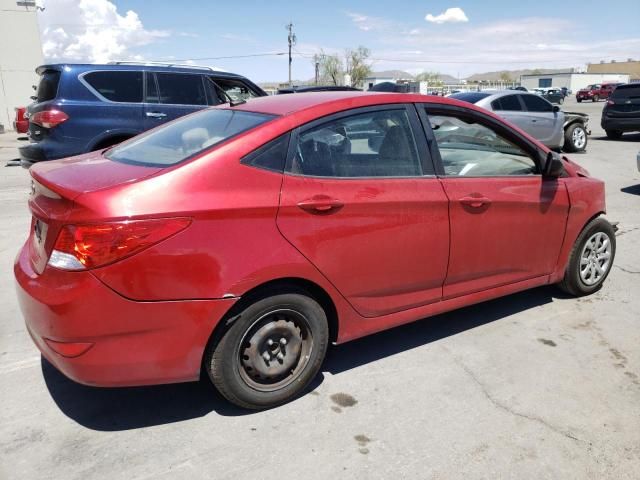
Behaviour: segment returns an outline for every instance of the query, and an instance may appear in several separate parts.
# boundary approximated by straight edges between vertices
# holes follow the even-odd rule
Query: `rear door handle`
[[[336,212],[344,206],[344,203],[336,199],[323,195],[317,195],[309,199],[301,201],[296,205],[301,209],[311,213],[327,213]]]
[[[148,117],[155,118],[163,118],[167,116],[167,114],[160,112],[146,112],[146,116]]]
[[[475,208],[479,208],[485,205],[491,204],[491,199],[484,197],[475,197],[469,196],[458,199],[461,204]]]

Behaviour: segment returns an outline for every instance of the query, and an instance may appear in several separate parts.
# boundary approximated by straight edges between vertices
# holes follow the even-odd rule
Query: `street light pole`
[[[291,21],[289,24],[284,27],[288,30],[288,57],[289,61],[288,66],[289,86],[292,86],[292,47],[296,44],[297,40],[295,33],[293,31],[293,25]]]

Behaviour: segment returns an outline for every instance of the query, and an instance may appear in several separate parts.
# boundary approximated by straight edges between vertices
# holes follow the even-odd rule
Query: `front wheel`
[[[254,409],[270,408],[284,403],[298,396],[318,373],[325,356],[329,340],[327,317],[321,306],[312,298],[300,293],[283,293],[259,299],[245,308],[217,344],[210,345],[204,366],[217,389],[227,400],[243,408]]]
[[[599,101],[599,97],[598,95],[594,95],[592,98],[592,102],[596,102]]]
[[[587,133],[585,129],[580,123],[576,123],[569,126],[566,130],[564,136],[565,137],[564,142],[563,150],[570,153],[575,152],[584,151],[588,141]]]
[[[589,222],[578,237],[570,255],[569,262],[563,280],[559,283],[559,287],[566,292],[575,296],[583,296],[599,290],[610,272],[614,260],[616,248],[616,241],[614,228],[606,219],[599,217]]]
[[[579,97],[577,100],[578,103],[581,103],[582,101],[581,97],[580,99]]]

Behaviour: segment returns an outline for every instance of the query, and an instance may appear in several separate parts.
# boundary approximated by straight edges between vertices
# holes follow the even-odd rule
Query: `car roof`
[[[196,73],[220,76],[223,77],[245,78],[238,74],[204,67],[177,65],[173,65],[169,64],[165,65],[158,64],[132,63],[85,64],[79,63],[59,63],[57,64],[47,64],[41,65],[36,68],[36,73],[40,75],[45,71],[50,70],[60,71],[67,70],[82,72],[94,70],[133,71],[175,72],[184,73]]]
[[[312,111],[323,110],[327,114],[353,108],[398,103],[424,103],[447,104],[467,107],[471,104],[444,97],[418,94],[348,91],[332,91],[330,92],[311,92],[292,95],[275,95],[251,99],[246,103],[233,107],[234,109],[274,115],[286,115],[302,111]]]

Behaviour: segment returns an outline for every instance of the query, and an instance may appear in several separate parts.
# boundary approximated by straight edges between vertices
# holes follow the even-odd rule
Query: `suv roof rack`
[[[150,62],[138,61],[112,61],[107,64],[116,65],[131,65],[154,66],[160,66],[173,67],[188,68],[199,69],[211,71],[220,71],[210,66],[206,66],[187,64],[172,63],[149,61]]]

